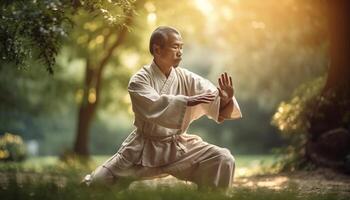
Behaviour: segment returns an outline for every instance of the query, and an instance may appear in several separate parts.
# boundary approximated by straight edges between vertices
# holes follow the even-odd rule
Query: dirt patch
[[[348,196],[350,197],[350,175],[341,174],[329,169],[318,169],[313,171],[297,171],[293,172],[263,175],[259,175],[244,177],[239,177],[235,179],[234,183],[233,188],[238,187],[257,188],[262,187],[275,190],[277,191],[289,188],[297,189],[301,194],[315,194],[334,193]],[[133,189],[141,187],[148,187],[152,188],[161,187],[172,187],[174,184],[182,186],[191,187],[197,187],[190,182],[181,181],[172,176],[168,176],[164,178],[160,178],[149,180],[136,181],[128,188]]]
[[[313,171],[298,171],[286,173],[282,173],[267,175],[262,175],[246,177],[240,177],[235,180],[234,186],[239,187],[265,187],[277,190],[284,189],[288,187],[294,187],[302,193],[323,193],[332,192],[340,194],[348,195],[350,196],[350,175],[341,174],[329,169],[318,169]]]

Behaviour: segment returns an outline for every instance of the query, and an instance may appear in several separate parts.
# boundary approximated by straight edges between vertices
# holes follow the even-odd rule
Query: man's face
[[[169,33],[168,35],[168,39],[166,42],[165,46],[162,48],[160,48],[160,58],[163,62],[170,66],[177,67],[182,59],[182,55],[183,51],[182,49],[183,45],[182,39],[180,35],[175,33]]]

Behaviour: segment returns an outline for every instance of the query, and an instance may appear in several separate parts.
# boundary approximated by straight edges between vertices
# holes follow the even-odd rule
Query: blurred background
[[[167,25],[175,27],[182,33],[184,44],[184,58],[180,65],[210,80],[217,85],[217,77],[224,71],[232,75],[235,93],[243,114],[243,119],[228,121],[219,125],[205,117],[192,123],[188,132],[202,136],[207,141],[230,149],[233,154],[271,154],[275,148],[286,146],[287,141],[271,121],[280,104],[292,98],[293,91],[301,85],[316,80],[324,79],[329,61],[327,49],[329,44],[325,18],[322,8],[317,7],[319,1],[287,0],[214,0],[145,0],[137,2],[134,13],[130,14],[121,12],[119,7],[106,7],[99,10],[103,15],[97,16],[85,10],[80,10],[78,15],[72,15],[73,25],[68,35],[64,37],[53,68],[54,74],[50,75],[40,62],[30,61],[27,67],[20,69],[12,64],[1,62],[0,75],[0,134],[11,133],[22,137],[31,155],[61,155],[65,152],[73,150],[93,155],[110,155],[116,152],[122,142],[133,129],[133,115],[127,89],[129,78],[143,66],[150,63],[152,59],[148,51],[149,36],[158,25]],[[124,24],[128,28],[117,28],[109,24]],[[109,13],[121,14],[120,18],[115,18]],[[86,141],[88,145],[78,144],[77,140]]]

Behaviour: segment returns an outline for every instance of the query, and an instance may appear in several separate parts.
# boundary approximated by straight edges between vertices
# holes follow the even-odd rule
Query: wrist
[[[226,103],[227,103],[233,99],[229,97],[222,97],[221,99],[220,97],[221,101],[222,101]]]
[[[221,106],[220,107],[222,108],[227,106],[232,100],[232,98],[221,98],[220,101]]]

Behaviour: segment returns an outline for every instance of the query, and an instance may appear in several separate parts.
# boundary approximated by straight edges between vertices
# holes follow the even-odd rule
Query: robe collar
[[[172,68],[168,77],[168,79],[163,73],[154,61],[153,61],[151,65],[150,65],[152,70],[153,70],[155,75],[158,79],[162,81],[163,84],[160,91],[161,94],[165,94],[169,92],[168,91],[173,82],[175,78],[175,70],[176,69]]]
[[[175,74],[174,71],[175,71],[174,68],[172,68],[168,77],[168,79],[165,75],[160,69],[154,61],[152,61],[151,66],[152,69],[155,73],[158,78],[161,78],[159,79],[163,81],[161,82],[167,82],[165,81],[171,80],[173,79]]]

